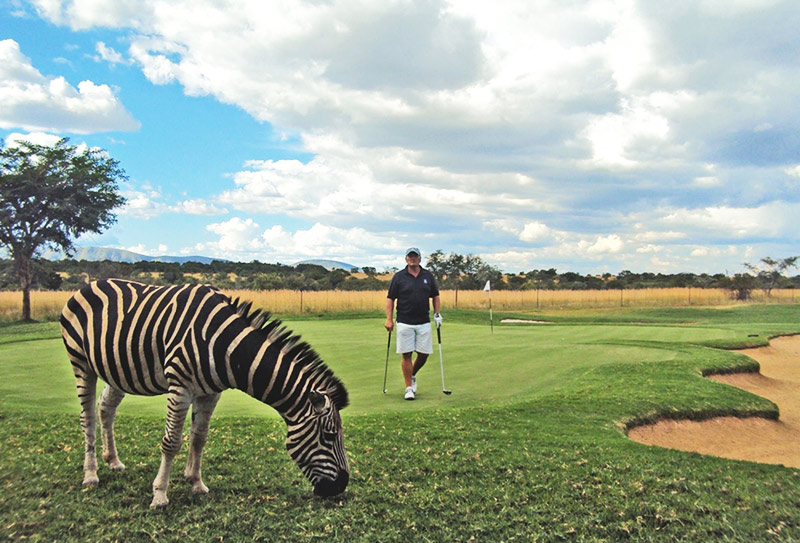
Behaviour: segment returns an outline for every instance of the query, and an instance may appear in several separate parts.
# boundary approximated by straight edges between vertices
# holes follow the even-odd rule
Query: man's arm
[[[392,331],[394,327],[393,317],[394,307],[394,300],[391,298],[386,298],[386,318],[385,327],[388,331]]]

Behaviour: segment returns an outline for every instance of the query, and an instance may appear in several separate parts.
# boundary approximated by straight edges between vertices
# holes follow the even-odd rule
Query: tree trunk
[[[33,281],[33,272],[31,264],[31,257],[26,255],[15,255],[15,263],[23,296],[22,303],[22,313],[21,317],[24,322],[28,322],[32,321],[31,314],[31,301],[30,292]]]
[[[25,322],[32,322],[31,314],[30,291],[30,287],[23,289],[22,312],[22,320]]]

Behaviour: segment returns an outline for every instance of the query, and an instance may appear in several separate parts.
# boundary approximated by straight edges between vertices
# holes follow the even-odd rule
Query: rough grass
[[[774,289],[769,297],[759,290],[752,291],[752,303],[743,303],[732,299],[729,291],[721,289],[673,288],[610,290],[505,290],[491,292],[491,303],[495,311],[556,311],[606,308],[615,311],[621,308],[705,306],[721,306],[740,307],[755,304],[793,304],[800,300],[794,289]],[[312,291],[280,290],[272,291],[228,290],[227,295],[253,301],[256,307],[268,307],[274,314],[298,316],[326,313],[359,312],[383,313],[386,291]],[[32,316],[33,320],[57,320],[63,306],[73,293],[69,291],[31,291]],[[441,294],[443,308],[449,311],[453,308],[464,310],[489,310],[490,297],[485,291],[465,291],[443,290]],[[20,318],[22,293],[13,291],[0,291],[0,323],[14,322]]]
[[[749,358],[709,347],[716,342],[730,346],[764,342],[767,336],[800,331],[800,314],[795,306],[773,306],[759,311],[699,309],[613,313],[573,315],[559,324],[498,326],[492,335],[483,314],[450,312],[443,331],[445,362],[451,397],[439,394],[438,354],[422,374],[420,399],[413,403],[400,400],[399,370],[393,362],[390,396],[381,391],[386,342],[381,319],[310,319],[289,323],[310,341],[348,385],[353,403],[345,412],[346,441],[354,474],[344,496],[326,500],[313,498],[310,487],[283,450],[284,425],[264,407],[236,393],[213,421],[203,470],[211,495],[197,498],[180,478],[185,447],[173,472],[169,509],[162,512],[149,511],[150,486],[159,462],[158,445],[163,429],[163,397],[147,403],[123,401],[117,426],[121,455],[128,469],[120,474],[101,468],[98,488],[81,489],[82,442],[72,384],[57,368],[68,366],[56,340],[31,341],[35,337],[52,337],[56,329],[0,328],[0,439],[0,538],[15,541],[412,541],[799,541],[800,533],[800,471],[649,447],[631,442],[623,434],[627,425],[666,416],[704,418],[719,414],[777,416],[775,405],[749,393],[700,378],[701,372],[754,368]],[[44,391],[51,399],[36,401]]]

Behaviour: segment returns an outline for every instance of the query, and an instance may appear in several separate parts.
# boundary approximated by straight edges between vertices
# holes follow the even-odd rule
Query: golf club
[[[452,391],[445,388],[445,383],[443,363],[442,349],[441,336],[441,326],[437,326],[438,349],[439,348],[440,365],[442,381],[442,392],[446,395],[452,394]]]
[[[383,393],[386,394],[387,392],[386,385],[387,381],[388,367],[389,352],[390,348],[392,331],[389,329],[388,334],[386,357],[385,370],[383,386]]]

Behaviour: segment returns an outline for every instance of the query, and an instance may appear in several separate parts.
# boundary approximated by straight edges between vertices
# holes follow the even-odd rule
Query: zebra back
[[[84,287],[67,302],[61,316],[62,334],[71,360],[88,363],[92,370],[105,381],[128,393],[150,395],[167,393],[170,378],[195,387],[202,393],[218,392],[230,388],[238,388],[284,413],[295,414],[305,407],[306,397],[311,390],[328,394],[339,411],[348,405],[348,397],[345,387],[310,346],[267,312],[252,309],[252,303],[230,298],[214,288],[206,285],[156,286],[125,280],[109,279],[94,282]]]

